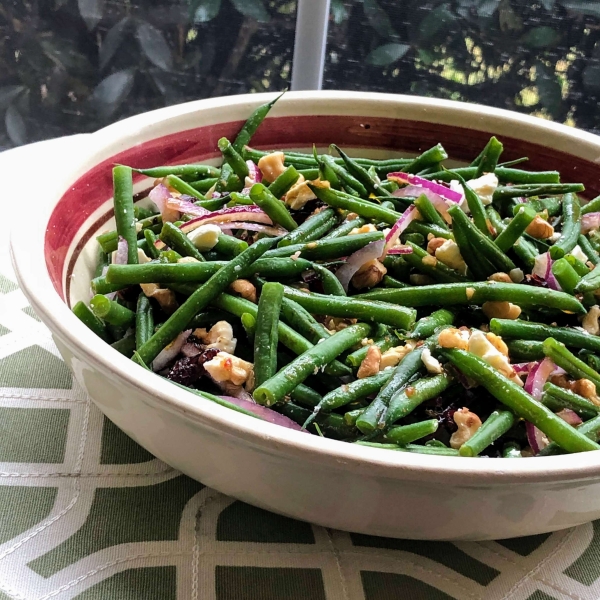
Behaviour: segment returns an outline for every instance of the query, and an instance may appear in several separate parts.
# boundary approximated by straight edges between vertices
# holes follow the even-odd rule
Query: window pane
[[[289,86],[293,50],[296,0],[138,0],[134,2],[102,0],[14,0],[1,3],[0,20],[3,42],[0,55],[0,148],[72,133],[88,132],[127,116],[168,105],[206,97],[257,91],[278,90]]]
[[[458,0],[451,2],[408,0],[332,0],[324,87],[434,96],[497,106],[572,124],[585,129],[600,131],[600,2],[561,0]]]

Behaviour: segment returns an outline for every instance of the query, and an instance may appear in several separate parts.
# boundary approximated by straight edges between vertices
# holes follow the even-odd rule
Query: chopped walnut
[[[435,256],[427,255],[423,256],[423,257],[421,261],[423,265],[433,267],[435,268],[437,264],[438,260]]]
[[[386,267],[377,259],[373,259],[364,263],[352,278],[352,285],[357,289],[371,288],[380,283],[387,271]]]
[[[468,350],[468,341],[471,333],[467,330],[452,328],[448,328],[441,331],[438,336],[438,343],[441,348],[458,348],[464,350]]]
[[[504,283],[512,283],[512,279],[511,278],[507,273],[502,272],[498,272],[493,274],[488,277],[488,280],[493,281]]]
[[[425,367],[428,372],[434,374],[442,374],[442,367],[439,361],[431,355],[431,351],[426,347],[424,347],[421,354],[421,360]]]
[[[191,256],[187,256],[181,258],[177,260],[177,263],[180,264],[195,263],[200,262],[199,260]]]
[[[538,214],[534,219],[529,225],[526,229],[526,233],[537,239],[546,239],[551,237],[554,233],[554,228],[546,221],[541,217]]]
[[[571,389],[571,384],[566,375],[564,374],[554,374],[549,377],[549,381],[555,385],[564,389]]]
[[[458,428],[456,432],[451,435],[450,442],[450,446],[455,449],[459,449],[465,442],[467,442],[482,425],[481,419],[467,408],[463,408],[455,411],[453,418]]]
[[[209,331],[203,328],[197,328],[193,333],[193,335],[207,345],[208,348],[216,348],[221,351],[229,353],[234,353],[237,345],[237,340],[233,335],[233,330],[231,324],[226,321],[217,321]]]
[[[573,392],[582,396],[597,405],[600,405],[600,399],[598,398],[596,386],[592,381],[585,378],[583,378],[576,381],[572,384],[571,388]]]
[[[252,376],[253,379],[253,364],[243,360],[229,353],[221,351],[213,359],[203,364],[204,368],[215,381],[220,382],[224,382],[229,381],[235,385],[241,385],[249,381]]]
[[[350,221],[359,218],[359,216],[358,214],[354,212],[349,212],[346,217],[346,221]]]
[[[447,240],[445,238],[437,237],[433,237],[428,241],[427,248],[427,252],[432,255],[435,255],[436,250],[445,244]],[[431,235],[433,234],[428,234]]]
[[[361,363],[357,373],[357,378],[361,379],[375,375],[379,372],[382,353],[379,347],[371,344],[368,349],[365,357]]]
[[[503,375],[518,385],[523,386],[523,382],[514,370],[507,356],[497,348],[488,338],[486,333],[478,330],[473,330],[469,339],[468,351],[478,356],[500,372]]]
[[[326,188],[330,188],[330,183],[327,181],[321,181],[319,177],[316,180],[308,181],[301,175],[300,177],[285,195],[285,204],[296,211],[302,209],[307,202],[316,199],[316,196],[308,186],[309,183],[315,187]]]
[[[434,283],[434,280],[430,277],[426,275],[418,273],[414,273],[409,275],[409,280],[412,285],[419,286],[429,285]]]
[[[458,245],[452,240],[448,239],[436,249],[435,256],[440,262],[464,275],[467,271],[467,266],[460,252]]]
[[[326,322],[327,329],[333,333],[340,331],[357,322],[357,319],[353,319],[337,317],[330,317]]]
[[[255,286],[249,281],[245,279],[239,279],[230,284],[229,289],[234,292],[240,295],[241,297],[254,303],[256,303],[257,299],[257,294]]]
[[[410,352],[415,349],[417,342],[412,340],[407,342],[404,346],[398,346],[389,349],[382,354],[380,364],[380,369],[382,370],[388,367],[396,366]]]
[[[465,291],[466,292],[466,296],[468,300],[471,300],[475,293],[475,288],[469,287],[467,287]]]
[[[594,304],[589,310],[585,317],[583,318],[582,323],[583,328],[591,335],[599,335],[600,331],[600,326],[599,322],[600,314],[600,306]]]
[[[139,284],[146,296],[155,299],[163,310],[168,314],[173,313],[178,307],[174,292],[171,289],[161,288],[155,283],[148,284]]]
[[[488,301],[483,303],[482,308],[483,313],[489,318],[517,319],[521,313],[521,309],[519,306],[506,301]]]
[[[272,152],[261,157],[259,160],[257,165],[261,172],[264,180],[270,183],[274,181],[278,176],[286,170],[286,168],[284,164],[285,156],[283,152]]]
[[[348,234],[349,235],[354,235],[372,232],[378,231],[374,224],[366,224],[361,227],[352,229]]]
[[[508,348],[506,344],[501,337],[491,332],[487,332],[486,335],[487,340],[493,345],[496,349],[507,357],[509,356]]]

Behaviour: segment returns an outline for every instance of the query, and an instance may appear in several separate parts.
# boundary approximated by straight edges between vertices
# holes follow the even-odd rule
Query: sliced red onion
[[[583,422],[579,415],[572,410],[567,408],[565,408],[560,411],[556,413],[556,415],[572,426],[575,427],[579,425]]]
[[[525,422],[527,438],[532,450],[533,454],[536,455],[550,443],[550,440],[546,437],[544,433],[532,424],[529,422]]]
[[[213,199],[217,199],[222,197],[223,195],[221,192],[213,191],[211,195],[212,200]]]
[[[409,246],[397,246],[392,248],[387,251],[387,254],[392,255],[402,255],[411,254],[413,253],[413,249]]]
[[[167,207],[167,202],[171,197],[169,190],[165,185],[161,183],[153,188],[148,195],[149,199],[156,205],[162,216],[164,222],[173,222],[179,219],[179,211]]]
[[[202,349],[195,344],[186,342],[181,348],[181,352],[184,356],[189,358],[197,356],[202,353]]]
[[[104,295],[110,300],[114,300],[117,295],[117,292],[113,292],[105,294]],[[108,272],[108,265],[105,265],[102,269],[101,276],[105,277],[107,270]],[[92,291],[91,290],[92,296],[96,293]]]
[[[520,363],[512,364],[513,369],[514,369],[517,374],[523,373],[527,372],[528,374],[532,368],[536,363],[528,362],[526,363]]]
[[[181,332],[173,342],[159,353],[152,363],[152,369],[156,372],[162,370],[169,363],[176,358],[184,345],[192,330],[190,329]]]
[[[528,376],[524,386],[524,390],[533,396],[536,400],[540,400],[543,392],[543,388],[548,378],[556,368],[556,365],[547,357],[540,362],[534,365]]]
[[[549,288],[558,291],[562,290],[552,271],[552,266],[553,262],[548,252],[536,256],[532,274],[538,276],[542,281],[546,282]]]
[[[213,379],[214,382],[221,390],[224,393],[228,396],[234,397],[238,399],[244,400],[249,402],[255,404],[255,402],[251,395],[240,385],[236,385],[229,381],[224,381],[218,382]]]
[[[186,234],[203,224],[215,222],[222,223],[233,221],[248,221],[272,225],[272,220],[262,209],[255,205],[245,205],[225,208],[200,216],[185,223],[181,226],[181,230]]]
[[[127,241],[123,238],[119,237],[118,243],[117,250],[115,255],[114,264],[121,264],[119,265],[127,264],[128,260],[128,245]]]
[[[278,225],[274,226],[270,226],[257,223],[236,222],[218,223],[217,221],[216,225],[220,227],[222,231],[228,235],[232,235],[231,230],[238,229],[253,231],[275,236],[283,235],[288,232]]]
[[[210,213],[208,210],[200,206],[195,205],[194,203],[186,199],[182,197],[178,198],[169,197],[166,202],[166,207],[180,212],[192,215],[198,216],[202,216]]]
[[[385,256],[390,249],[395,246],[401,234],[409,225],[412,221],[421,219],[421,215],[416,207],[412,204],[401,216],[392,227],[386,236],[384,250],[382,254]]]
[[[307,432],[301,428],[302,427],[289,418],[271,409],[247,400],[240,398],[236,398],[232,396],[221,396],[221,398],[246,410],[255,414],[263,420],[275,424],[294,430]]]
[[[252,184],[257,183],[261,183],[263,178],[262,173],[256,164],[251,160],[247,160],[246,165],[248,166],[249,174],[246,178],[245,183],[245,187],[251,187]]]
[[[454,203],[460,203],[463,199],[463,194],[453,190],[441,184],[426,179],[419,176],[401,172],[388,173],[387,179],[427,189],[437,194],[443,198]]]
[[[451,223],[451,218],[448,212],[448,208],[447,201],[443,197],[429,189],[419,186],[410,185],[397,190],[392,193],[394,197],[417,197],[423,194],[429,199],[434,207],[442,216],[447,223]]]
[[[594,212],[585,214],[581,218],[581,233],[586,235],[589,231],[600,228],[600,212]]]
[[[383,252],[385,244],[385,240],[380,240],[372,242],[350,255],[345,263],[334,273],[342,285],[345,291],[348,291],[348,287],[353,276],[364,264],[381,256]]]

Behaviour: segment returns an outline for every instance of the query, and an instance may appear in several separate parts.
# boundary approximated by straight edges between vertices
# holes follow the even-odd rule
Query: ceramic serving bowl
[[[186,474],[226,494],[266,509],[325,526],[380,536],[426,539],[479,540],[536,534],[573,526],[600,517],[600,452],[519,460],[442,457],[378,450],[309,435],[255,419],[203,400],[142,369],[99,339],[71,313],[69,307],[80,299],[88,301],[97,248],[94,235],[113,227],[111,167],[117,162],[139,167],[218,159],[217,141],[222,135],[232,138],[251,111],[272,95],[245,95],[194,102],[135,116],[91,135],[79,164],[66,169],[62,184],[53,184],[37,197],[27,220],[13,224],[12,259],[23,290],[42,321],[50,328],[67,365],[103,413],[152,454]],[[389,156],[404,152],[415,154],[441,141],[453,159],[471,161],[494,133],[505,143],[504,161],[528,155],[527,169],[539,170],[560,169],[563,181],[584,182],[590,198],[600,193],[600,138],[553,123],[487,107],[414,97],[346,92],[287,93],[274,108],[251,143],[256,147],[301,149],[333,142],[363,155]],[[135,179],[136,191],[149,187],[151,181],[140,176]]]

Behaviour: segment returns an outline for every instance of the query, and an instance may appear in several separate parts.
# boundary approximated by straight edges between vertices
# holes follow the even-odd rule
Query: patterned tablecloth
[[[101,414],[81,390],[62,361],[47,330],[28,305],[17,285],[9,262],[7,238],[0,239],[0,599],[153,600],[380,600],[461,598],[546,600],[551,598],[596,599],[600,597],[600,521],[553,534],[498,542],[472,543],[420,542],[386,539],[329,530],[268,513],[218,493],[182,475],[139,447]],[[51,177],[57,160],[64,161],[87,137],[78,136],[0,154],[0,169],[6,181],[19,181],[19,174],[26,176],[25,165],[36,164],[36,191]],[[24,206],[15,190],[0,199],[4,218],[15,218]]]

